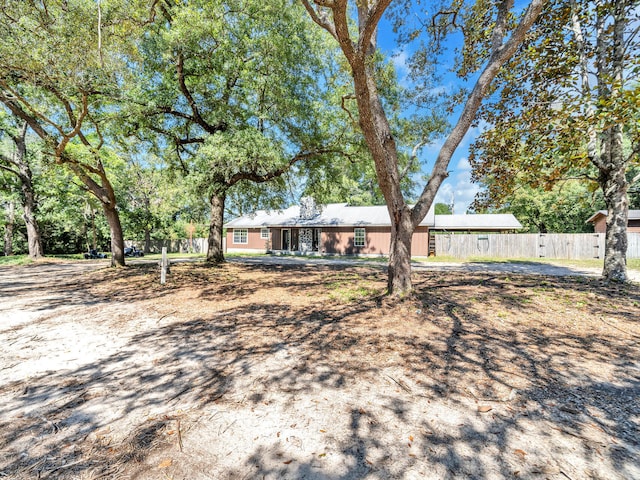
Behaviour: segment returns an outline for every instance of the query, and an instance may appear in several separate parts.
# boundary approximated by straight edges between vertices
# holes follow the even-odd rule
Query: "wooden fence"
[[[436,256],[451,256],[457,258],[482,257],[505,258],[543,258],[566,259],[583,259],[604,258],[605,245],[604,234],[592,233],[594,234],[434,234]],[[627,258],[640,258],[640,233],[629,233]]]
[[[150,253],[160,253],[163,247],[166,247],[168,253],[206,253],[208,246],[208,238],[195,238],[191,241],[187,239],[173,240],[152,240],[150,243]],[[144,241],[137,241],[125,240],[125,246],[128,247],[134,245],[139,249],[142,250],[144,246]]]

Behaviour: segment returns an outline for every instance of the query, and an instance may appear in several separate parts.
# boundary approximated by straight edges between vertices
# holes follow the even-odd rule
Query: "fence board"
[[[166,247],[168,253],[185,253],[189,252],[196,253],[206,253],[208,246],[208,239],[204,238],[194,238],[192,248],[188,239],[172,240],[152,240],[150,243],[150,253],[160,253],[163,247]],[[128,247],[133,245],[142,250],[145,241],[135,241],[125,240],[125,246]]]
[[[457,258],[480,257],[509,258],[544,258],[567,259],[588,259],[604,257],[604,234],[592,234],[434,234],[435,242],[436,256],[451,256]],[[626,258],[640,258],[640,233],[628,233],[629,245]]]

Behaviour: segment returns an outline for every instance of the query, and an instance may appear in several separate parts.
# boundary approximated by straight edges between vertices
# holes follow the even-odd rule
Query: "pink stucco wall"
[[[597,233],[605,233],[606,231],[606,216],[600,216],[595,219],[593,223],[594,227],[594,232]]]
[[[365,247],[358,247],[354,246],[355,227],[325,227],[321,229],[320,246],[320,253],[344,255],[388,255],[390,244],[390,227],[365,227]],[[270,228],[270,237],[268,241],[260,238],[261,228],[248,228],[248,244],[234,244],[234,229],[230,228],[227,232],[227,250],[242,250],[265,251],[270,249],[278,250],[282,249],[281,242],[282,228]],[[414,233],[412,244],[412,256],[428,256],[428,227],[419,227]],[[292,240],[297,246],[298,242],[298,228],[290,228]]]
[[[226,238],[227,250],[256,250],[265,251],[265,252],[271,248],[271,232],[270,235],[270,239],[268,240],[261,238],[261,228],[252,228],[246,229],[248,233],[247,237],[248,243],[244,244],[240,244],[234,243],[234,229],[228,228]]]
[[[355,227],[322,228],[321,247],[325,253],[346,254],[348,255],[355,254],[373,255],[371,254],[388,255],[390,246],[390,227],[365,227],[365,247],[354,247]],[[412,239],[412,256],[428,256],[428,227],[418,227]]]
[[[594,231],[597,233],[606,233],[606,216],[600,215],[593,221],[594,227]],[[628,221],[628,225],[627,232],[630,233],[640,233],[640,220],[632,219]]]

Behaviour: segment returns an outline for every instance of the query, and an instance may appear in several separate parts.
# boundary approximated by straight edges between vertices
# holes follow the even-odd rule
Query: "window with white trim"
[[[364,247],[366,242],[366,233],[365,228],[355,228],[354,233],[354,246],[359,247]]]
[[[233,243],[236,244],[248,244],[248,230],[246,229],[234,229],[233,232]]]
[[[269,239],[269,229],[267,228],[261,228],[260,238],[263,239]]]

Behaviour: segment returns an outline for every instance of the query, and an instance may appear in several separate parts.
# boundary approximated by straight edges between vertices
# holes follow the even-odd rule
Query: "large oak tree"
[[[121,60],[122,49],[126,47],[128,39],[139,23],[135,19],[135,12],[140,2],[109,2],[105,5],[87,0],[47,1],[40,2],[8,2],[0,11],[0,101],[13,116],[24,122],[43,140],[51,161],[68,168],[99,201],[109,224],[111,236],[112,264],[124,265],[124,243],[115,192],[106,167],[104,149],[105,141],[104,130],[108,117],[116,115],[117,107],[112,101],[121,86],[119,82],[124,65]],[[148,8],[139,10],[148,16]]]
[[[8,145],[0,145],[0,169],[12,175],[18,182],[20,186],[23,217],[26,227],[29,258],[40,259],[44,254],[37,216],[37,202],[32,170],[27,147],[28,122],[23,121],[19,124],[12,124],[11,118],[4,118],[0,111],[0,143],[6,138],[11,139],[12,148],[1,148]]]
[[[141,139],[150,140],[158,154],[173,162],[174,168],[182,172],[198,193],[208,198],[211,209],[207,262],[223,261],[222,238],[225,203],[230,190],[258,183],[274,182],[293,166],[335,154],[341,149],[341,125],[331,121],[337,109],[324,100],[330,80],[323,67],[336,64],[325,34],[310,27],[311,22],[300,5],[288,0],[259,1],[215,0],[195,0],[187,3],[171,5],[159,4],[156,21],[149,25],[139,45],[140,55],[132,57],[135,73],[128,91],[131,117],[137,121],[131,130]]]
[[[391,221],[391,237],[388,286],[389,294],[402,295],[412,292],[411,269],[411,244],[413,232],[426,215],[442,182],[447,176],[447,169],[453,154],[472,124],[483,99],[489,90],[492,82],[502,66],[517,50],[542,9],[545,0],[532,0],[521,15],[513,11],[513,0],[504,0],[491,4],[482,1],[466,3],[456,2],[441,12],[446,16],[453,17],[453,24],[460,19],[482,28],[466,28],[471,35],[483,32],[484,44],[476,38],[466,38],[478,46],[473,63],[477,66],[477,78],[463,105],[460,115],[440,150],[429,179],[413,207],[408,204],[402,192],[399,162],[399,147],[391,128],[379,90],[379,63],[375,61],[379,23],[390,6],[403,4],[389,0],[301,0],[314,22],[328,32],[337,41],[351,70],[359,115],[358,122],[374,161],[378,183],[386,202]],[[426,32],[417,31],[416,36]],[[431,23],[426,18],[424,24]]]

